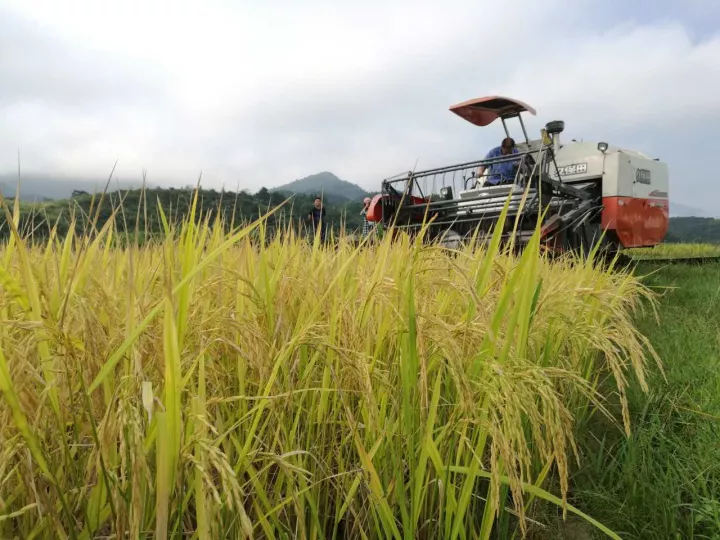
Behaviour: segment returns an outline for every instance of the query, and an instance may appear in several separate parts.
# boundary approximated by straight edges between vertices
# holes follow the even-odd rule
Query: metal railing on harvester
[[[513,154],[398,175],[382,181],[382,221],[388,226],[403,229],[417,229],[429,223],[432,237],[450,229],[465,237],[478,227],[487,231],[495,224],[506,204],[508,208],[506,226],[517,234],[520,244],[531,235],[537,223],[538,216],[542,217],[545,232],[550,236],[562,234],[574,243],[583,233],[584,225],[597,217],[602,210],[600,195],[589,190],[568,185],[551,177],[550,172],[553,166],[558,179],[560,177],[554,157],[553,146],[536,142],[527,149]],[[487,171],[494,165],[509,162],[517,162],[516,174],[505,183],[489,186],[477,173],[481,167]],[[514,233],[506,232],[505,237]]]

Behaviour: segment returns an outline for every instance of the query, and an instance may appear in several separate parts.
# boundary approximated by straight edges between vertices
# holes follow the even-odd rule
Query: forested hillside
[[[321,172],[272,189],[274,191],[287,194],[290,193],[323,196],[326,201],[333,203],[340,203],[348,201],[361,201],[370,194],[356,184],[343,180],[339,178],[331,172]]]
[[[194,189],[154,188],[145,190],[114,191],[105,195],[98,214],[99,195],[93,196],[85,191],[76,191],[71,199],[21,204],[21,229],[28,231],[33,230],[35,236],[42,238],[50,231],[50,224],[57,225],[57,232],[61,235],[67,232],[71,219],[75,216],[77,233],[84,231],[89,215],[98,215],[98,227],[102,226],[122,200],[122,211],[118,215],[118,229],[134,231],[136,223],[140,223],[140,230],[158,234],[162,229],[158,204],[171,222],[176,222],[189,212]],[[268,220],[269,228],[292,219],[295,225],[305,222],[314,200],[315,194],[277,192],[262,188],[257,192],[220,192],[212,189],[199,191],[199,205],[204,215],[211,211],[213,216],[221,211],[228,225],[232,219],[236,223],[255,220],[270,209],[288,200],[288,204]],[[672,217],[665,241],[669,243],[720,243],[720,219],[691,217]],[[331,197],[325,203],[329,225],[337,232],[344,222],[346,232],[353,233],[361,227],[362,219],[360,214],[362,199],[349,201]],[[4,212],[0,212],[0,239],[8,236],[9,230]],[[12,208],[12,199],[5,200]],[[338,195],[331,189],[331,194]]]
[[[98,212],[101,197],[99,193],[94,196],[85,192],[76,192],[71,199],[38,203],[21,203],[20,229],[28,232],[32,230],[35,237],[46,237],[51,227],[57,224],[58,235],[66,234],[74,215],[78,234],[85,229],[91,215],[98,215],[97,228],[101,227],[112,214],[114,209],[121,206],[122,211],[118,213],[117,222],[119,231],[134,231],[137,222],[141,232],[158,233],[162,232],[162,223],[158,205],[162,208],[169,221],[176,223],[189,213],[194,193],[193,189],[156,188],[145,190],[116,191],[105,194]],[[262,188],[255,194],[244,192],[221,192],[214,190],[200,190],[198,208],[205,216],[210,211],[214,217],[220,212],[228,224],[252,221],[287,200],[286,204],[268,220],[268,227],[272,228],[281,223],[288,223],[289,219],[296,225],[307,222],[307,216],[312,207],[314,199],[313,195],[298,194],[290,196]],[[325,204],[329,226],[338,231],[344,222],[346,231],[352,233],[361,226],[362,219],[360,215],[362,201],[339,204]],[[4,212],[0,212],[0,238],[6,238],[10,232]],[[6,200],[12,211],[12,199]]]
[[[666,237],[666,242],[679,243],[715,243],[720,244],[720,219],[696,217],[676,217],[670,219],[670,224],[668,233]]]

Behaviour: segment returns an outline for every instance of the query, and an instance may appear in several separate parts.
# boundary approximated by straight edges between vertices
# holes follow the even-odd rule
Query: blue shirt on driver
[[[485,183],[487,185],[497,185],[501,183],[510,183],[514,181],[515,173],[515,168],[520,160],[512,160],[506,162],[498,163],[488,166],[485,172],[489,175]],[[508,157],[502,154],[500,145],[490,150],[484,158],[488,159],[500,157]],[[513,148],[512,154],[517,154],[518,152],[517,148]]]

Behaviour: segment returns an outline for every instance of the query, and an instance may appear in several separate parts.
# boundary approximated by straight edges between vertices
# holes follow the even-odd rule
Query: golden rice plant
[[[596,267],[592,260],[551,262],[540,254],[537,236],[520,257],[500,251],[497,235],[486,247],[472,244],[451,252],[404,235],[357,247],[341,238],[331,248],[298,236],[290,229],[266,238],[263,222],[228,229],[209,215],[195,216],[195,209],[177,228],[166,220],[163,240],[116,245],[116,219],[82,236],[51,237],[44,245],[31,244],[16,229],[0,255],[0,538],[140,538],[364,538],[489,538],[493,530],[513,525],[525,530],[529,502],[543,498],[580,515],[614,538],[613,533],[566,503],[569,465],[576,456],[572,431],[579,415],[603,406],[597,379],[611,376],[621,397],[632,377],[643,383],[647,360],[654,354],[632,323],[633,312],[649,294],[631,274]],[[546,479],[556,477],[561,489],[550,494]],[[9,223],[18,224],[17,208]]]

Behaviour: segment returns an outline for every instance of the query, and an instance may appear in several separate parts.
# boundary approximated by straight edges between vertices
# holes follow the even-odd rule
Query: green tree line
[[[137,223],[142,234],[161,234],[163,230],[158,206],[162,208],[169,221],[176,223],[189,214],[195,190],[189,187],[180,189],[175,188],[117,191],[93,195],[80,191],[74,193],[71,199],[34,203],[21,203],[20,229],[38,239],[45,239],[54,225],[59,236],[67,234],[74,215],[76,234],[83,234],[91,217],[97,216],[97,229],[101,228],[116,209],[121,208],[117,215],[117,227],[120,232],[133,233]],[[269,229],[291,223],[298,229],[308,224],[307,216],[312,208],[315,196],[310,194],[291,194],[271,191],[263,187],[254,194],[246,191],[234,192],[221,192],[210,189],[199,190],[198,208],[204,216],[211,212],[213,216],[221,213],[227,225],[253,221],[281,203],[286,202],[282,209],[269,218],[267,224]],[[670,225],[665,241],[669,243],[720,243],[720,219],[688,217],[670,218]],[[362,225],[361,201],[335,201],[325,202],[327,224],[337,233],[344,225],[346,233],[357,233]],[[4,212],[0,212],[0,240],[8,238],[10,230]],[[13,199],[6,199],[6,202],[12,211]]]
[[[676,217],[670,219],[669,231],[666,236],[666,242],[671,243],[709,243],[720,244],[720,219],[693,217]]]
[[[116,225],[119,233],[135,233],[136,225],[141,233],[150,235],[161,234],[163,229],[160,206],[169,222],[177,224],[189,214],[195,192],[195,188],[152,188],[154,189],[119,191],[92,195],[85,192],[75,192],[70,199],[38,203],[21,203],[19,230],[37,239],[46,239],[54,226],[59,236],[66,236],[74,217],[76,234],[87,232],[90,221],[97,216],[96,226],[99,231],[116,210]],[[210,189],[203,189],[198,192],[197,216],[222,216],[227,227],[253,221],[284,202],[283,207],[267,220],[267,227],[271,232],[275,227],[291,224],[298,230],[302,230],[309,225],[307,217],[313,206],[315,195],[278,193],[262,187],[257,193],[241,192],[221,192]],[[324,203],[328,227],[337,232],[342,228],[349,234],[357,233],[362,225],[362,201],[347,201],[342,203]],[[0,214],[0,240],[5,239],[11,234],[6,214],[3,210]],[[6,199],[6,203],[12,213],[13,199]]]

